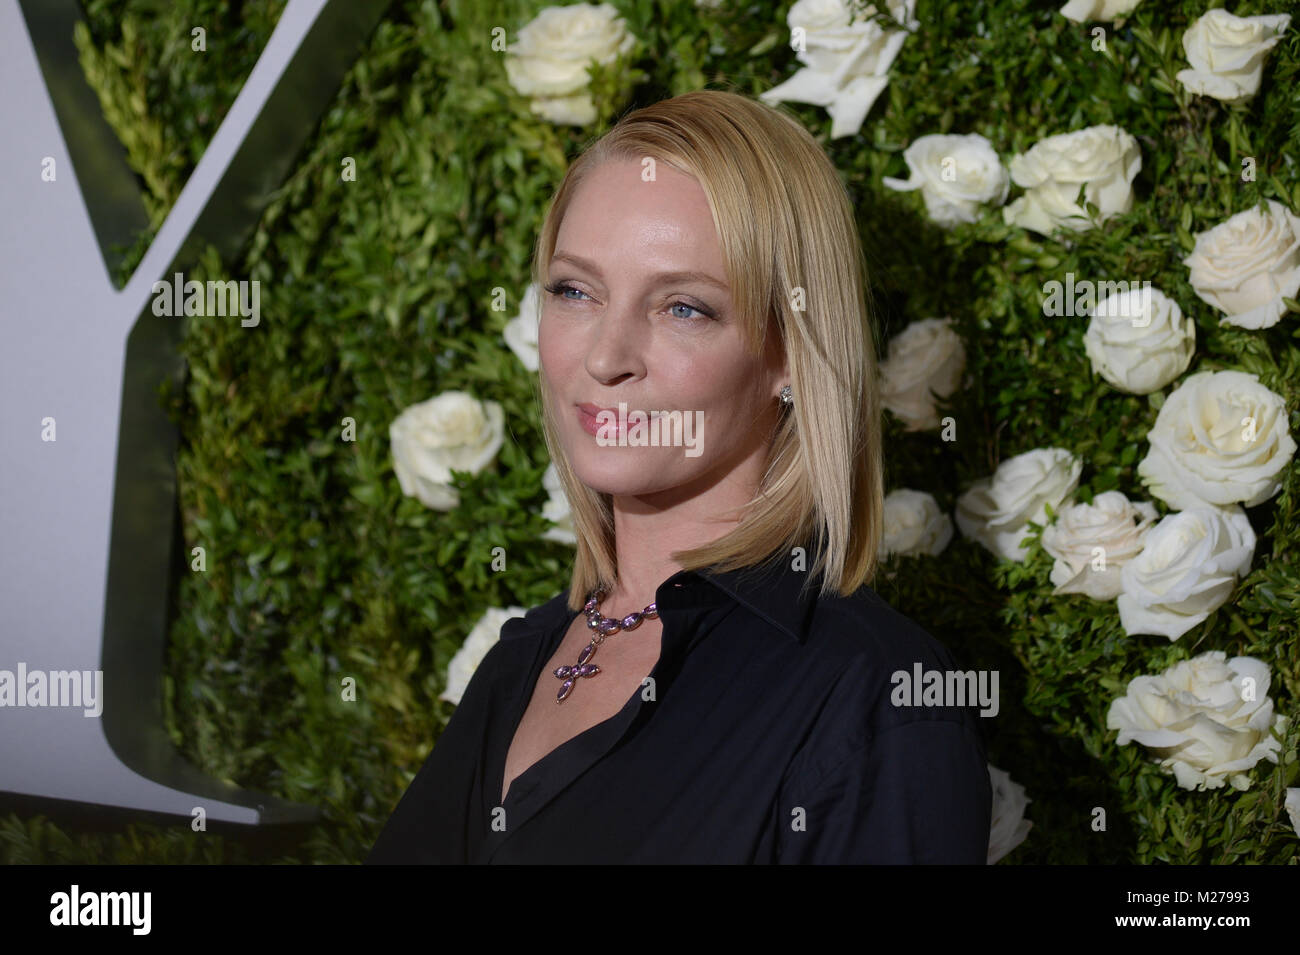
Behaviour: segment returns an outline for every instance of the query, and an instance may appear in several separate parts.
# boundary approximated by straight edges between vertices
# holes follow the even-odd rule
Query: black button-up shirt
[[[957,669],[949,651],[916,623],[891,608],[868,586],[849,597],[822,597],[784,562],[727,573],[680,571],[655,591],[662,627],[661,658],[619,712],[560,745],[517,777],[500,806],[507,751],[541,674],[578,612],[566,608],[567,592],[503,624],[499,640],[481,661],[449,723],[378,837],[366,863],[986,863],[992,794],[977,706],[897,705],[893,673]]]

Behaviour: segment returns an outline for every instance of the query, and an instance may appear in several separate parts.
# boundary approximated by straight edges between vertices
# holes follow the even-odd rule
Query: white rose
[[[569,502],[561,484],[555,464],[551,462],[543,474],[543,486],[548,492],[548,500],[543,508],[542,516],[556,525],[543,534],[543,538],[577,546],[576,534]]]
[[[521,301],[518,315],[507,322],[503,330],[503,337],[507,345],[516,355],[525,368],[530,371],[537,371],[539,367],[539,354],[538,347],[541,304],[540,290],[538,284],[534,282],[529,284]]]
[[[883,405],[905,422],[905,431],[927,430],[940,426],[935,399],[950,397],[959,387],[965,366],[965,350],[960,335],[952,329],[950,318],[930,318],[911,323],[889,342],[886,358],[879,364],[880,394]]]
[[[485,656],[499,640],[501,628],[507,620],[526,615],[525,607],[512,606],[507,608],[489,608],[473,628],[448,665],[445,689],[438,698],[458,705],[474,673]]]
[[[955,513],[956,522],[963,535],[980,543],[999,557],[1024,562],[1029,550],[1020,541],[1029,534],[1029,522],[1045,524],[1047,504],[1056,509],[1077,487],[1083,462],[1061,447],[1032,450],[1003,461],[992,477],[978,480],[957,501]]]
[[[1135,394],[1146,394],[1159,390],[1185,372],[1190,365],[1195,348],[1195,323],[1184,316],[1178,304],[1159,290],[1148,285],[1106,297],[1094,307],[1084,338],[1084,346],[1094,371],[1119,390]]]
[[[1189,281],[1199,298],[1227,314],[1219,323],[1250,329],[1268,328],[1276,324],[1286,311],[1283,297],[1295,297],[1300,288],[1300,218],[1276,200],[1268,199],[1266,214],[1254,206],[1197,235],[1194,250],[1181,262],[1190,268]]]
[[[565,6],[548,6],[519,30],[517,41],[508,46],[505,67],[510,84],[518,93],[533,97],[532,110],[555,124],[585,125],[595,120],[596,112],[587,91],[590,80],[588,68],[592,61],[608,64],[632,49],[637,39],[626,30],[626,24],[612,4],[577,3]]]
[[[1025,153],[1016,155],[1009,163],[1011,178],[1027,192],[1003,209],[1004,222],[1048,235],[1060,227],[1081,231],[1092,227],[1086,209],[1076,201],[1081,185],[1084,190],[1084,200],[1098,207],[1100,220],[1130,211],[1133,203],[1132,182],[1141,168],[1141,154],[1136,138],[1115,125],[1099,125],[1041,140]]]
[[[936,556],[948,545],[954,533],[951,519],[941,511],[934,497],[929,493],[908,489],[895,489],[884,498],[881,557],[928,554]]]
[[[1098,21],[1112,21],[1133,11],[1142,0],[1070,0],[1058,13],[1077,22]]]
[[[1120,572],[1123,566],[1141,552],[1146,535],[1158,515],[1154,505],[1145,501],[1134,504],[1121,492],[1112,490],[1097,494],[1091,504],[1068,504],[1058,512],[1056,521],[1044,528],[1041,538],[1042,547],[1056,560],[1049,579],[1055,586],[1054,594],[1083,593],[1096,600],[1112,600],[1121,593]]]
[[[1023,785],[1014,782],[1007,772],[989,764],[988,768],[992,790],[992,803],[990,837],[986,864],[992,865],[1008,854],[1025,840],[1033,824],[1023,818],[1028,799]]]
[[[1293,827],[1298,837],[1300,837],[1300,788],[1288,788],[1284,804]]]
[[[534,98],[530,105],[531,111],[552,124],[559,125],[586,126],[595,122],[598,115],[594,102],[588,92],[565,97]]]
[[[832,139],[857,133],[867,113],[888,82],[887,72],[908,34],[900,29],[887,29],[867,17],[877,12],[874,3],[860,13],[850,8],[844,0],[797,0],[786,15],[789,28],[803,30],[804,48],[796,53],[796,59],[805,65],[783,83],[758,95],[768,105],[789,101],[813,104],[826,108],[832,118]],[[913,16],[916,0],[889,0],[886,5],[889,15],[912,31],[920,26]]]
[[[450,485],[452,469],[478,473],[492,460],[504,440],[504,415],[502,407],[496,402],[481,402],[464,392],[448,391],[428,400],[408,407],[390,425],[390,440],[395,472],[404,495],[417,497],[429,508],[445,511],[455,508],[459,502],[458,492]]]
[[[1229,600],[1239,577],[1249,573],[1257,538],[1243,510],[1235,505],[1229,508],[1203,507],[1168,514],[1146,534],[1143,550],[1121,568],[1121,592],[1116,600],[1122,625],[1127,635],[1157,634],[1166,636],[1172,643]]]
[[[920,188],[930,219],[945,227],[978,221],[978,204],[993,201],[1000,205],[1006,199],[1010,185],[1009,175],[988,139],[979,134],[961,135],[929,135],[920,137],[910,144],[903,155],[910,171],[908,181],[884,176],[881,182],[889,188],[906,191]]]
[[[1258,93],[1266,54],[1278,43],[1288,27],[1291,17],[1287,14],[1239,17],[1221,9],[1211,9],[1196,21],[1183,33],[1182,44],[1191,68],[1178,71],[1175,78],[1192,93],[1208,96],[1230,103],[1248,100]]]
[[[1298,447],[1289,434],[1285,399],[1260,384],[1256,375],[1235,371],[1202,371],[1188,377],[1166,398],[1147,437],[1151,447],[1136,471],[1152,494],[1177,509],[1238,503],[1251,508],[1273,497],[1282,487],[1281,475]]]
[[[1183,788],[1203,790],[1223,787],[1225,780],[1238,790],[1249,789],[1250,780],[1246,773],[1263,757],[1276,763],[1280,744],[1269,732],[1276,728],[1280,733],[1288,723],[1284,716],[1273,717],[1273,703],[1267,695],[1271,677],[1266,663],[1251,657],[1236,657],[1225,661],[1224,651],[1212,651],[1176,664],[1159,676],[1140,675],[1129,682],[1126,695],[1113,701],[1108,712],[1106,727],[1119,730],[1118,746],[1135,741],[1149,748]]]

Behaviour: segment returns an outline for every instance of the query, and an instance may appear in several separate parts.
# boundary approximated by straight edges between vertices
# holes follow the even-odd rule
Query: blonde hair
[[[532,279],[540,288],[548,283],[549,265],[565,210],[585,176],[602,161],[654,158],[696,178],[708,198],[727,268],[727,276],[748,351],[758,359],[773,325],[786,355],[795,404],[774,431],[761,484],[736,527],[707,545],[671,554],[687,570],[710,568],[723,572],[787,558],[793,548],[815,541],[822,593],[850,594],[875,578],[884,496],[875,330],[869,316],[865,259],[850,200],[837,170],[818,144],[794,117],[736,92],[704,89],[669,98],[626,115],[570,165],[545,214],[532,262]],[[590,489],[578,479],[565,456],[545,387],[540,390],[544,438],[571,507],[578,544],[567,605],[576,611],[596,586],[610,587],[618,577],[611,496]]]

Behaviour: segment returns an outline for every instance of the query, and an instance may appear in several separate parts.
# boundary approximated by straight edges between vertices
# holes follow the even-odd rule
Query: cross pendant
[[[566,665],[557,667],[554,673],[556,677],[564,681],[559,689],[556,702],[561,703],[570,695],[579,677],[588,677],[593,676],[600,672],[600,667],[588,662],[596,651],[596,643],[589,643],[580,654],[576,664],[572,666]]]

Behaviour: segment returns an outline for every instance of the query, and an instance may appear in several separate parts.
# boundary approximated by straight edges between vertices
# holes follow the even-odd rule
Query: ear
[[[769,332],[767,346],[768,355],[766,364],[769,384],[769,391],[774,399],[778,399],[782,387],[787,384],[792,384],[790,378],[788,356],[782,346],[780,335],[774,324]]]

